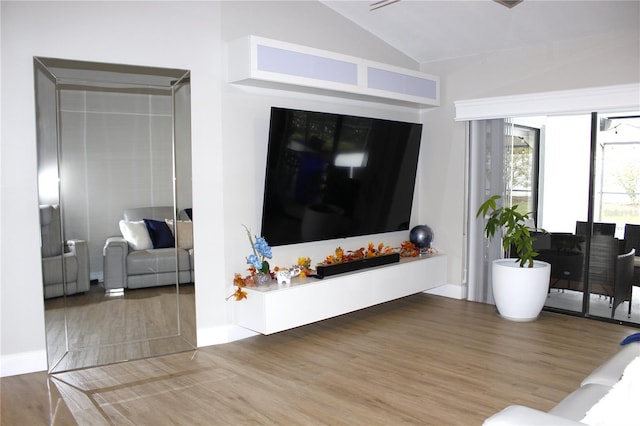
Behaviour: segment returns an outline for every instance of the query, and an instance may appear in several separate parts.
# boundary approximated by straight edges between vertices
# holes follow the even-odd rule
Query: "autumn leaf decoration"
[[[235,297],[233,298],[237,301],[248,298],[247,297],[247,292],[243,290],[242,286],[238,286],[235,292],[229,297]],[[235,274],[238,276],[239,276],[239,274]]]
[[[417,257],[420,253],[420,249],[416,246],[410,241],[406,241],[401,244],[400,253],[401,257]]]
[[[322,265],[329,265],[352,261],[395,253],[399,253],[401,257],[416,257],[420,255],[420,249],[409,241],[404,241],[399,248],[392,248],[381,243],[376,246],[370,242],[366,248],[362,247],[354,251],[345,252],[341,247],[336,248],[334,254],[326,257]],[[430,254],[435,253],[435,250],[431,249]]]
[[[314,274],[315,272],[311,267],[311,259],[307,257],[299,257],[298,260],[297,265],[301,270],[300,275],[298,275],[302,278]]]
[[[345,252],[341,247],[336,248],[335,253],[325,258],[323,265],[329,265],[369,258],[391,254],[396,250],[381,243],[376,246],[372,243],[369,243],[367,248],[362,247],[354,251]]]
[[[335,264],[343,262],[344,250],[340,247],[336,247],[334,255],[330,255],[326,257],[323,263],[327,265]]]
[[[391,254],[395,253],[399,253],[401,257],[416,257],[420,255],[420,249],[409,241],[404,241],[399,248],[392,248],[381,243],[376,246],[374,243],[369,243],[366,248],[362,247],[353,251],[346,251],[340,247],[337,247],[332,255],[327,256],[320,265],[329,265],[369,258]],[[238,288],[227,300],[234,296],[236,302],[247,298],[247,292],[242,289],[245,287],[255,287],[253,277],[258,271],[251,263],[248,269],[249,275],[243,277],[241,274],[235,273],[233,284]],[[301,271],[299,276],[303,278],[314,274],[315,272],[311,267],[311,259],[307,257],[299,257],[297,264]],[[282,268],[275,266],[274,273]],[[432,254],[436,252],[433,248],[428,252]]]
[[[238,286],[236,290],[232,295],[228,296],[225,300],[229,300],[232,297],[237,301],[247,298],[247,292],[242,289],[246,286],[246,278],[243,278],[241,274],[235,272],[233,282],[234,286]]]

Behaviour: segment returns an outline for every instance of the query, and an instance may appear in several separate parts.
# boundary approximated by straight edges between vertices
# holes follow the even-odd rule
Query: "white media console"
[[[320,280],[310,277],[293,279],[290,285],[279,285],[275,283],[265,288],[246,288],[248,298],[235,303],[236,325],[264,334],[270,334],[315,322],[421,292],[446,284],[447,270],[447,257],[442,254],[436,254],[428,257],[404,258],[397,263],[331,276]]]

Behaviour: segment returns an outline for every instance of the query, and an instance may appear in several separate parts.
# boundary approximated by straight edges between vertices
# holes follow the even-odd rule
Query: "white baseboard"
[[[240,340],[260,334],[256,332],[236,325],[231,325],[229,328],[229,342],[234,342],[232,341]]]
[[[5,377],[47,370],[47,357],[46,350],[39,350],[37,351],[33,351],[7,355],[2,355],[0,359],[0,377]]]
[[[198,329],[197,340],[197,346],[202,347],[228,343],[257,335],[258,333],[248,329],[235,325],[227,325],[223,326],[213,327],[206,329]]]
[[[466,290],[466,286],[461,285],[449,284],[444,285],[426,291],[425,293],[441,296],[452,298],[460,300],[467,298]]]

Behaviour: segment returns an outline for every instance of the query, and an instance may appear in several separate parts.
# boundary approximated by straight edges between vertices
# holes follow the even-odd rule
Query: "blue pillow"
[[[186,208],[185,211],[190,220],[194,221],[193,220],[192,208]]]
[[[166,222],[149,219],[143,219],[148,230],[154,249],[163,248],[171,248],[175,246],[174,238],[172,233]]]
[[[625,345],[633,342],[640,341],[640,333],[636,333],[628,336],[624,339],[621,341],[620,345]]]

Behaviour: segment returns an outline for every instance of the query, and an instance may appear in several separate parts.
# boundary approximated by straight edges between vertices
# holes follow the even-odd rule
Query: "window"
[[[509,206],[517,205],[522,214],[529,213],[533,219],[537,218],[538,181],[539,145],[540,129],[514,124],[507,124],[505,139],[504,177],[505,181],[505,192],[507,196],[507,202]]]

